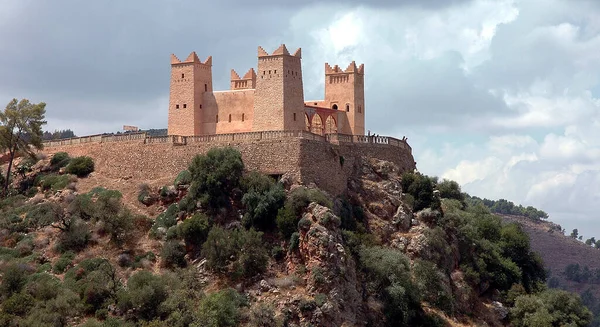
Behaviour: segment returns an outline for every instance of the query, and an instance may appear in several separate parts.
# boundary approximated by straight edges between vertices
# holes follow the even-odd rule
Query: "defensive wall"
[[[212,135],[190,136],[165,136],[151,137],[143,133],[131,133],[116,135],[96,135],[44,142],[44,153],[51,154],[62,151],[74,156],[88,155],[94,159],[97,173],[110,178],[122,178],[141,183],[167,177],[174,179],[180,171],[186,169],[195,155],[207,152],[210,148],[229,146],[239,149],[247,170],[258,170],[266,174],[279,175],[288,174],[294,181],[304,184],[314,183],[331,194],[336,195],[343,193],[347,188],[348,179],[360,158],[375,158],[396,163],[404,170],[415,170],[415,164],[411,148],[406,141],[384,136],[367,136],[332,134],[322,136],[303,131],[266,131]]]

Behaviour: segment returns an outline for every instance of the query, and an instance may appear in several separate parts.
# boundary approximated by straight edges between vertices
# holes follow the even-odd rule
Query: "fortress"
[[[242,78],[235,70],[231,71],[230,91],[213,91],[212,72],[212,56],[202,63],[194,51],[182,62],[172,53],[171,58],[171,75],[168,126],[168,134],[187,136],[265,131],[304,130],[319,135],[338,133],[350,135],[364,135],[365,108],[364,87],[364,65],[357,66],[354,61],[344,71],[336,65],[332,67],[325,62],[325,100],[309,101],[304,100],[301,58],[301,49],[297,49],[292,55],[283,44],[270,55],[262,47],[258,47],[258,61],[257,72],[252,67]]]
[[[205,152],[214,147],[232,146],[240,151],[247,170],[257,170],[276,177],[286,175],[293,183],[308,184],[314,183],[334,196],[347,191],[349,179],[360,166],[361,160],[374,158],[394,162],[403,170],[412,170],[416,168],[411,148],[405,138],[397,139],[392,137],[364,135],[365,102],[364,93],[364,65],[357,66],[353,61],[345,70],[325,63],[325,100],[309,101],[304,100],[300,49],[292,54],[282,45],[270,55],[259,46],[257,70],[251,69],[241,78],[232,69],[230,91],[213,91],[212,72],[212,57],[201,63],[194,51],[183,62],[171,54],[170,98],[168,112],[168,135],[152,136],[143,132],[131,132],[115,135],[95,135],[44,142],[44,152],[48,154],[64,151],[73,156],[87,155],[94,159],[97,173],[104,177],[134,183],[153,183],[159,185],[170,183],[180,171],[186,169],[194,156]],[[138,127],[129,126],[133,131]]]

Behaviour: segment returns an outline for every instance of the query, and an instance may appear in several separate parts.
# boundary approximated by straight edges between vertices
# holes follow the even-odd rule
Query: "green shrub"
[[[393,249],[378,247],[371,247],[369,248],[363,248],[360,252],[360,262],[370,277],[370,287],[374,290],[379,290],[385,307],[384,311],[388,322],[395,322],[405,325],[413,325],[410,323],[417,318],[420,310],[420,299],[418,289],[413,283],[411,278],[409,260],[403,253]]]
[[[151,229],[151,234],[157,238],[161,238],[165,235],[159,235],[159,228],[165,229],[165,233],[170,227],[177,225],[177,219],[179,212],[179,208],[177,204],[171,204],[166,211],[162,213],[156,218],[154,223]]]
[[[94,162],[92,158],[86,156],[82,156],[71,159],[69,163],[66,167],[66,171],[67,173],[75,175],[79,177],[84,177],[88,175],[94,171]]]
[[[74,251],[78,252],[85,249],[91,237],[91,235],[87,224],[78,218],[71,218],[68,224],[61,233],[59,237],[59,241],[57,245],[58,250],[62,252],[67,251]]]
[[[50,163],[52,167],[53,170],[57,170],[68,165],[71,159],[67,152],[63,152],[56,152],[51,159]]]
[[[127,283],[127,291],[120,292],[118,298],[118,305],[121,310],[126,311],[130,309],[134,309],[135,315],[138,319],[149,321],[158,316],[160,306],[168,297],[167,287],[164,282],[163,278],[152,274],[151,272],[142,270],[135,273],[130,277]]]
[[[239,229],[228,231],[216,226],[210,230],[206,241],[202,247],[202,255],[207,259],[206,266],[213,271],[223,273],[230,271],[234,273],[234,277],[251,277],[265,271],[269,256],[262,239],[262,232],[255,231],[254,229],[249,230]]]
[[[436,268],[435,264],[431,262],[422,260],[417,260],[414,265],[413,273],[418,287],[423,299],[435,307],[440,309],[450,315],[453,315],[453,301],[451,292],[449,279],[446,275]]]
[[[271,177],[263,175],[257,172],[253,172],[242,179],[242,187],[245,192],[242,198],[242,203],[246,208],[246,212],[243,218],[244,225],[248,228],[253,227],[261,229],[269,229],[274,225],[278,211],[283,206],[285,199],[285,193],[282,184],[276,182]]]
[[[162,262],[163,266],[171,268],[176,267],[184,267],[188,264],[185,259],[185,255],[186,253],[184,245],[178,241],[174,240],[170,240],[165,243],[161,252]]]
[[[58,259],[53,268],[53,272],[56,274],[60,274],[64,273],[67,267],[72,264],[72,260],[75,258],[75,254],[72,252],[67,252],[63,254],[62,254],[60,258]]]
[[[299,219],[295,212],[291,208],[287,206],[279,209],[276,219],[276,222],[279,232],[283,238],[288,239],[297,229]]]
[[[271,255],[274,259],[278,261],[283,259],[285,256],[285,252],[281,246],[276,246],[271,249]]]
[[[22,293],[17,293],[10,296],[7,300],[2,303],[2,307],[3,311],[11,315],[21,316],[25,316],[29,312],[31,308],[34,304],[34,300],[32,296],[26,293],[20,292]]]
[[[294,232],[291,236],[290,238],[289,251],[292,252],[298,249],[300,240],[299,234],[298,232]]]
[[[63,215],[63,210],[59,203],[47,202],[45,203],[41,203],[33,206],[28,210],[24,221],[27,227],[34,228],[39,228],[47,226],[60,220]]]
[[[310,228],[312,224],[312,220],[309,219],[305,217],[301,219],[300,220],[298,223],[298,229],[304,231],[308,231]]]
[[[237,188],[244,169],[244,165],[239,151],[233,148],[213,148],[204,155],[199,155],[195,157],[189,167],[189,171],[192,177],[192,182],[189,191],[191,199],[198,199],[202,205],[209,209],[214,210],[227,206],[229,202],[229,196],[235,188]]]
[[[243,298],[234,289],[227,289],[212,293],[211,293],[201,300],[199,304],[198,317],[203,326],[210,327],[222,327],[237,326],[240,319],[240,308],[244,303]]]
[[[320,307],[324,305],[327,302],[328,298],[326,294],[321,293],[317,293],[314,297],[315,302],[318,307]]]
[[[198,213],[189,218],[184,220],[182,224],[178,225],[179,234],[183,239],[188,246],[195,248],[200,248],[207,238],[210,230],[210,223],[208,218],[203,214]]]
[[[510,311],[511,322],[515,327],[538,326],[588,326],[592,319],[592,314],[581,302],[579,296],[562,290],[550,289],[536,295],[524,295],[516,298],[514,307]]]
[[[145,183],[144,183],[139,186],[138,197],[138,201],[143,204],[147,206],[149,206],[155,203],[158,201],[158,197],[154,194],[152,194],[152,191],[149,185]]]
[[[0,294],[8,297],[15,293],[18,293],[26,283],[27,273],[28,273],[26,265],[14,263],[11,263],[1,268],[2,276],[2,281],[0,285]]]
[[[184,170],[179,173],[174,181],[174,185],[178,187],[179,186],[186,185],[190,185],[192,181],[192,176],[189,170]]]

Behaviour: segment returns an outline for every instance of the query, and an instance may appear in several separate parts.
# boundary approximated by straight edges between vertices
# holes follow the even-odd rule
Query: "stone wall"
[[[255,89],[249,89],[247,90],[224,91],[218,92],[208,92],[204,94],[205,109],[203,111],[203,123],[202,134],[219,134],[248,132],[252,131],[252,125],[254,114],[254,101]]]
[[[289,174],[295,182],[306,184],[314,183],[331,194],[336,195],[343,193],[347,187],[347,182],[354,169],[354,164],[362,157],[375,158],[392,161],[407,170],[412,170],[416,167],[409,147],[401,147],[389,144],[380,144],[344,143],[334,144],[326,142],[325,138],[316,136],[312,139],[297,137],[285,137],[256,139],[240,137],[232,142],[226,135],[217,135],[218,139],[213,139],[209,142],[201,142],[201,137],[191,138],[187,141],[187,145],[178,145],[168,141],[169,137],[161,138],[153,138],[151,142],[144,140],[128,140],[116,142],[88,143],[49,146],[43,151],[48,154],[64,151],[73,156],[87,155],[94,158],[97,173],[109,178],[126,179],[133,183],[140,183],[160,179],[174,179],[180,171],[186,169],[192,159],[195,155],[207,152],[211,147],[229,146],[236,147],[241,153],[247,170],[259,170],[267,174]]]

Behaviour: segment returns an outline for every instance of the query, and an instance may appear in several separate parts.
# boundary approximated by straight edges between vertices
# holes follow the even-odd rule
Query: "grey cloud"
[[[367,6],[377,8],[404,7],[415,7],[429,9],[438,9],[471,2],[474,0],[372,0],[368,1],[360,0],[276,0],[247,1],[243,0],[226,0],[225,3],[229,3],[233,5],[238,5],[244,7],[283,7],[285,8],[304,7],[317,4],[329,4],[351,6]]]
[[[439,58],[427,60],[414,60],[393,66],[370,64],[365,83],[368,88],[366,97],[369,109],[368,122],[381,128],[388,129],[394,126],[408,126],[415,125],[430,126],[443,125],[448,126],[454,125],[458,128],[463,128],[465,119],[482,119],[493,114],[508,114],[506,105],[501,99],[497,98],[484,89],[478,88],[460,67],[462,59],[459,53],[449,52]]]

